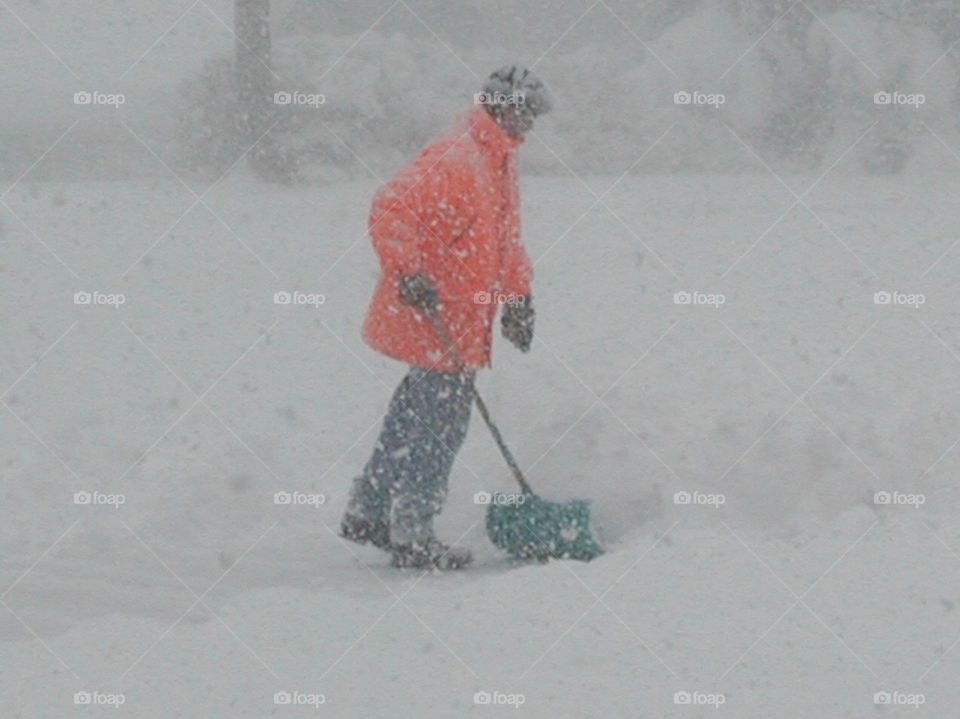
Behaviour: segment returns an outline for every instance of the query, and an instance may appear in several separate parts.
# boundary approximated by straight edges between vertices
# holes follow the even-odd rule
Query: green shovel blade
[[[563,503],[549,502],[531,493],[524,493],[519,495],[495,493],[487,510],[486,525],[488,536],[495,545],[514,557],[544,561],[552,558],[588,561],[603,554],[603,550],[594,538],[590,529],[589,503],[582,500],[574,500]]]

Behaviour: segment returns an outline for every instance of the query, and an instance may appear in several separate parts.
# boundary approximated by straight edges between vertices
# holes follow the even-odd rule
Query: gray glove
[[[436,309],[440,304],[439,295],[435,283],[425,275],[419,273],[414,275],[401,278],[400,287],[401,300],[407,305],[426,310]]]
[[[525,354],[531,348],[534,332],[535,314],[531,296],[524,296],[521,301],[505,304],[501,319],[502,335]]]

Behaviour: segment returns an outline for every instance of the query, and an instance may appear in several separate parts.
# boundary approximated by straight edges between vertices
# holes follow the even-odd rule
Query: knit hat
[[[475,96],[477,103],[499,107],[512,104],[534,117],[549,112],[552,108],[552,99],[542,81],[528,69],[515,65],[507,65],[493,72],[483,85],[482,92]]]

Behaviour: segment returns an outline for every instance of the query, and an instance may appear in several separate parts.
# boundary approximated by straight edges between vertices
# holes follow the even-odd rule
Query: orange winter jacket
[[[483,106],[474,108],[451,130],[421,152],[416,159],[376,193],[370,216],[369,231],[383,270],[364,327],[364,338],[374,349],[409,364],[446,371],[458,368],[423,312],[405,305],[400,298],[400,278],[421,272],[435,282],[442,304],[441,313],[466,365],[472,369],[491,365],[492,332],[500,297],[531,294],[532,266],[521,242],[517,150],[520,141],[507,135]]]

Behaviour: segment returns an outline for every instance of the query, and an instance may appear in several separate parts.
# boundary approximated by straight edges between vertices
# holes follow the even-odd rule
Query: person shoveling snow
[[[532,266],[520,239],[517,150],[538,116],[550,110],[551,103],[543,83],[528,70],[509,65],[493,73],[475,99],[477,106],[376,193],[370,217],[370,233],[383,270],[364,329],[365,339],[374,349],[412,366],[391,400],[377,444],[361,476],[355,479],[340,530],[343,537],[390,551],[394,567],[458,569],[473,561],[469,550],[444,544],[434,534],[433,519],[443,508],[450,471],[467,431],[472,405],[476,403],[528,499],[541,511],[502,518],[488,527],[492,538],[507,537],[516,556],[575,556],[583,547],[569,549],[567,540],[538,537],[544,518],[570,518],[576,533],[593,542],[583,528],[588,518],[583,502],[561,513],[532,494],[475,389],[475,371],[491,365],[493,324],[502,304],[502,335],[525,353],[532,345],[535,313],[531,301]],[[547,546],[547,550],[531,551],[531,545]]]

